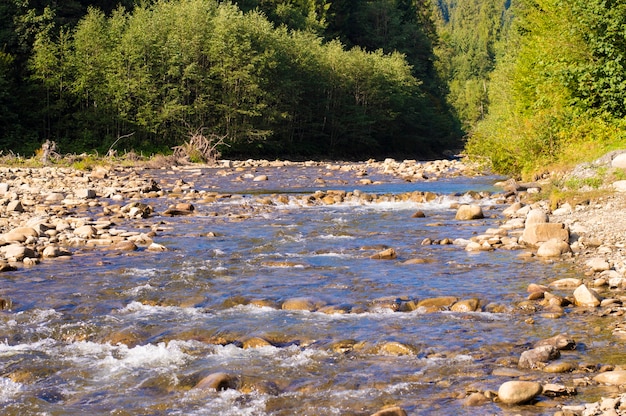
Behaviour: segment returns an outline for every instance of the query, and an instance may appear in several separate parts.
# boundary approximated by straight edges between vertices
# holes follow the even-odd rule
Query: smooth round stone
[[[293,298],[287,300],[283,302],[282,307],[283,310],[296,310],[313,311],[317,309],[315,302],[309,298]]]
[[[379,353],[385,355],[397,356],[412,355],[416,355],[417,352],[415,347],[397,342],[391,341],[392,342],[387,342],[381,345],[378,349]]]
[[[467,220],[480,219],[484,218],[484,215],[482,209],[479,205],[471,204],[473,205],[461,205],[458,209],[454,219],[459,220]]]
[[[567,362],[557,362],[555,363],[551,363],[545,366],[543,370],[544,372],[551,373],[563,373],[573,371],[576,367],[573,363]]]
[[[473,298],[471,299],[462,300],[456,303],[451,307],[451,311],[456,312],[475,312],[478,308],[480,303],[478,299]]]
[[[622,385],[626,384],[626,370],[616,370],[614,371],[609,371],[601,373],[594,377],[593,380],[599,383],[607,384],[612,385]]]
[[[472,393],[465,399],[464,404],[466,406],[480,406],[485,404],[490,401],[484,394],[477,392],[473,392],[475,393]]]
[[[529,381],[509,381],[502,384],[498,390],[498,397],[501,403],[514,405],[526,403],[532,400],[542,392],[542,387],[540,383]]]
[[[558,239],[550,239],[540,245],[537,251],[537,257],[558,257],[562,255],[571,251],[570,247],[568,243]]]
[[[263,347],[272,346],[272,344],[268,341],[260,337],[252,337],[243,341],[243,349],[255,348],[259,348]]]
[[[371,415],[372,416],[407,416],[407,414],[405,410],[397,406],[392,406],[394,407],[389,407],[381,410]]]

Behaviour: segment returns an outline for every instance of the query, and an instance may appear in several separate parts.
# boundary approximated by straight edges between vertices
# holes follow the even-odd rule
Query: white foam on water
[[[350,254],[334,252],[329,252],[327,253],[315,253],[311,255],[306,256],[309,257],[327,257],[346,258],[355,258],[355,256]]]
[[[279,365],[282,367],[289,368],[300,367],[308,365],[314,361],[319,361],[329,356],[328,352],[322,350],[310,349],[301,350],[298,346],[291,346],[283,349],[282,353],[292,354],[282,358]]]
[[[79,364],[94,366],[100,370],[99,376],[103,378],[115,377],[120,373],[130,372],[139,369],[150,369],[150,371],[165,371],[175,369],[189,361],[190,356],[183,351],[184,342],[173,341],[168,343],[150,344],[138,346],[131,348],[123,344],[114,345],[97,343],[88,341],[78,341],[68,346],[66,358],[75,361]]]
[[[22,390],[23,384],[15,382],[7,378],[0,378],[0,403],[5,403],[9,401],[14,399]]]
[[[122,292],[124,295],[131,296],[137,296],[145,292],[149,292],[157,289],[148,283],[146,284],[129,289]]]
[[[10,356],[24,352],[40,351],[41,352],[48,352],[54,347],[55,341],[51,339],[44,339],[39,341],[31,343],[25,343],[14,345],[10,345],[5,341],[0,343],[0,356]]]
[[[152,277],[157,276],[160,272],[158,269],[154,268],[143,269],[137,268],[128,268],[124,270],[125,274],[127,274],[131,275],[135,277]]]
[[[137,301],[132,301],[123,308],[117,310],[117,313],[122,314],[135,314],[141,316],[164,315],[162,314],[178,316],[185,315],[194,317],[203,315],[204,313],[201,309],[190,307],[164,306],[147,305]]]
[[[322,235],[317,238],[319,238],[323,240],[340,240],[344,239],[348,240],[352,240],[356,239],[356,237],[348,235],[340,235],[328,234],[326,235]]]
[[[191,389],[182,400],[182,404],[204,402],[193,407],[198,407],[193,410],[175,411],[168,413],[173,415],[196,416],[212,416],[216,415],[225,416],[266,416],[266,406],[269,396],[257,393],[249,394],[245,394],[236,390],[230,389],[218,392],[212,394],[205,391],[198,391]]]

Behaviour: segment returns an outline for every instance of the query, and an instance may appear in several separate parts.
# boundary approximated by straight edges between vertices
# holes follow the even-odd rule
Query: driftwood
[[[219,136],[215,134],[210,134],[208,137],[203,134],[203,129],[201,129],[191,134],[190,139],[183,144],[173,148],[173,154],[176,159],[186,159],[193,162],[200,162],[214,164],[222,156],[217,147],[228,144],[225,142],[227,135]]]
[[[42,157],[41,155],[42,164],[47,165],[51,156],[60,156],[56,153],[57,147],[57,146],[56,142],[48,140],[47,140],[43,143],[42,148]]]

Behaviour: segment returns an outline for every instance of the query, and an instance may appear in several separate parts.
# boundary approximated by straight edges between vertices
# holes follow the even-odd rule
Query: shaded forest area
[[[447,80],[443,79],[434,58],[438,40],[435,8],[427,1],[397,0],[372,1],[274,0],[223,2],[213,0],[101,1],[69,1],[7,0],[0,5],[0,149],[26,153],[35,151],[45,139],[55,140],[62,152],[105,151],[111,148],[149,152],[167,152],[199,130],[226,138],[223,153],[234,156],[300,156],[361,157],[394,155],[431,156],[445,149],[458,148],[463,133],[455,109],[448,104]]]

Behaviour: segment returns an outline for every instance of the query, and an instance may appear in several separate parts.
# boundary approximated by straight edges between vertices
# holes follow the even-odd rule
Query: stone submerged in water
[[[395,250],[393,248],[389,248],[389,249],[384,250],[377,253],[369,257],[371,258],[369,259],[387,260],[397,259],[397,254]]]
[[[381,410],[371,415],[372,416],[407,416],[407,412],[405,410],[398,406],[393,406]]]
[[[237,389],[239,385],[239,381],[238,378],[230,374],[219,372],[210,374],[199,381],[194,387],[194,389],[198,389],[205,390],[210,389],[218,391],[221,391],[229,389]]]
[[[532,400],[542,392],[542,387],[540,383],[529,381],[508,381],[501,385],[498,390],[498,398],[501,403],[512,405],[524,404],[529,402]]]

